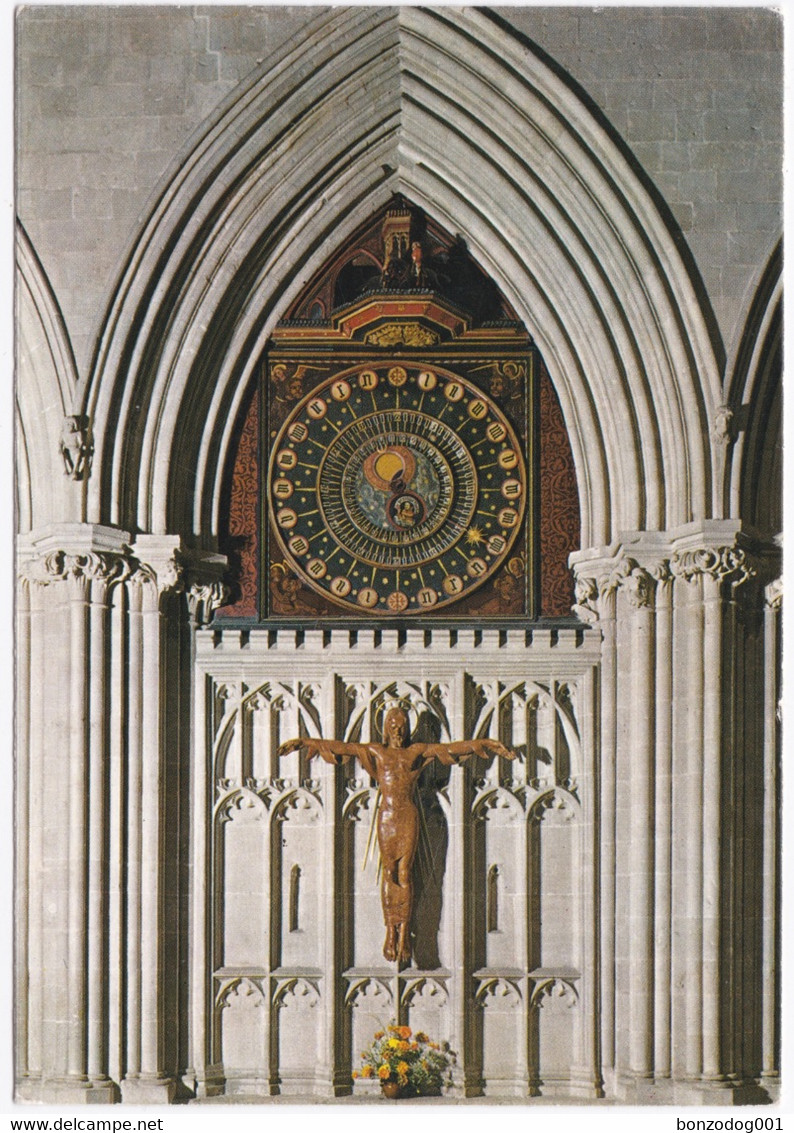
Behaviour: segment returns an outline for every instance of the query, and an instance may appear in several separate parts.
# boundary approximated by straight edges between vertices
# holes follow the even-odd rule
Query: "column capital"
[[[159,593],[185,593],[192,622],[198,625],[208,624],[228,594],[222,578],[227,566],[226,556],[217,553],[188,547],[180,537],[165,535],[141,535],[135,541],[132,549],[140,565],[141,580],[155,583]]]
[[[718,583],[727,582],[735,588],[752,579],[768,583],[779,573],[780,548],[774,543],[761,541],[751,533],[742,531],[739,522],[731,520],[707,520],[667,532],[627,532],[611,545],[575,552],[569,560],[575,576],[576,603],[572,609],[584,622],[598,622],[606,598],[621,590],[634,608],[651,605],[657,584],[680,580],[688,582],[700,577],[708,577]]]

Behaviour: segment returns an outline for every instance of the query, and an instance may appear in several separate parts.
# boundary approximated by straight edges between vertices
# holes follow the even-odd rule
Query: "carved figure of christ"
[[[435,758],[445,765],[457,764],[474,755],[484,758],[495,756],[513,759],[516,755],[498,741],[486,739],[446,743],[409,743],[409,721],[405,710],[395,707],[386,712],[383,727],[383,743],[360,744],[332,740],[307,738],[289,740],[279,747],[279,756],[303,748],[310,759],[319,756],[332,764],[343,764],[354,757],[378,784],[382,796],[377,821],[377,834],[382,866],[381,896],[386,932],[383,954],[390,961],[407,962],[411,956],[410,925],[413,906],[413,864],[419,839],[419,814],[416,798],[416,783],[423,768]]]

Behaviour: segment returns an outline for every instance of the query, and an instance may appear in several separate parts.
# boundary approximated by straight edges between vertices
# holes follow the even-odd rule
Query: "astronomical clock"
[[[267,581],[265,619],[286,622],[322,617],[323,621],[422,624],[431,620],[503,622],[535,616],[538,572],[535,547],[537,414],[533,346],[522,326],[498,309],[485,312],[474,265],[463,255],[438,244],[414,212],[398,200],[385,214],[380,229],[381,257],[364,247],[356,262],[339,270],[326,297],[320,285],[304,302],[304,316],[285,320],[274,333],[264,366],[261,406],[264,415],[263,574]]]

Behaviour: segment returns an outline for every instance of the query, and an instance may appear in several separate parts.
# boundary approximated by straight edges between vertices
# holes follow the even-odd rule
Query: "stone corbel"
[[[221,580],[217,579],[209,582],[194,581],[187,588],[187,600],[191,623],[198,628],[206,627],[211,623],[217,610],[225,604],[228,596],[228,588]]]
[[[90,425],[88,417],[81,415],[72,415],[64,418],[59,446],[64,465],[64,474],[73,481],[82,481],[90,476],[94,448]]]
[[[575,582],[575,601],[572,607],[573,613],[583,622],[587,624],[595,624],[599,619],[598,601],[599,595],[599,589],[597,581],[594,577],[578,576]]]
[[[628,560],[630,568],[623,578],[621,584],[621,588],[625,594],[631,607],[638,610],[640,609],[653,608],[656,584],[654,579],[650,573],[636,564],[632,560]]]
[[[139,562],[139,573],[135,581],[154,584],[159,598],[171,594],[185,594],[191,622],[197,626],[207,625],[227,598],[227,589],[221,577],[227,565],[225,556],[184,549],[179,537],[143,535],[136,540],[133,548]]]
[[[735,429],[734,412],[726,405],[722,405],[717,408],[715,412],[711,434],[713,440],[719,445],[725,447],[735,439]]]

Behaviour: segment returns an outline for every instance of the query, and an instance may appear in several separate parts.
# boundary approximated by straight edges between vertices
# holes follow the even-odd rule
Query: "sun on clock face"
[[[491,399],[467,380],[447,370],[418,363],[366,363],[343,371],[317,386],[286,418],[274,442],[268,473],[269,503],[276,539],[298,578],[342,608],[375,616],[408,616],[448,605],[469,594],[506,563],[523,520],[526,503],[526,480],[521,446],[508,420]]]

